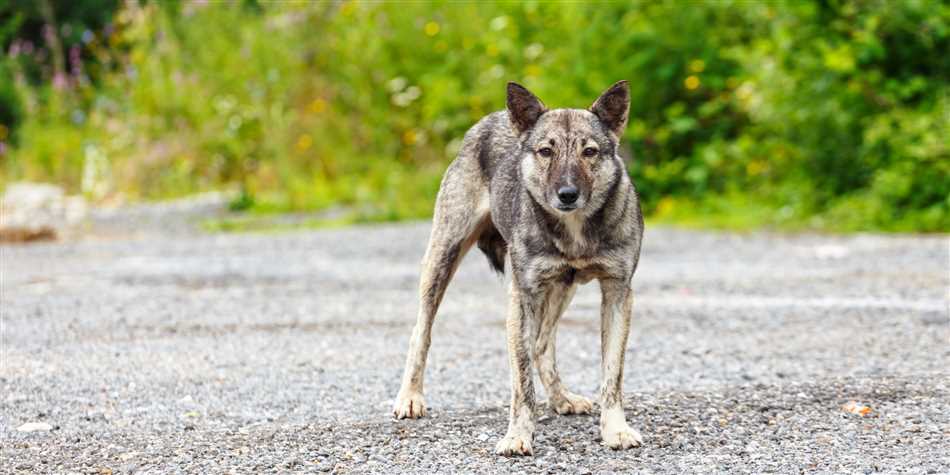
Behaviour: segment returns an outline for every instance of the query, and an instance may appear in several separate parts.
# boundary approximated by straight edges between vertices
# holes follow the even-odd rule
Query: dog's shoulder
[[[518,135],[512,123],[507,109],[486,115],[465,134],[459,156],[477,160],[478,166],[486,181],[490,181],[499,169],[500,165],[505,162],[504,158],[513,155],[519,146]]]

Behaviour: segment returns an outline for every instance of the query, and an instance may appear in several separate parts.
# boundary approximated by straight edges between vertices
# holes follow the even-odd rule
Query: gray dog
[[[602,372],[600,427],[603,443],[613,449],[630,448],[643,442],[639,433],[627,425],[622,406],[622,375],[633,301],[631,282],[639,258],[643,228],[638,196],[617,152],[619,139],[626,126],[629,106],[629,86],[622,80],[611,87],[588,109],[547,109],[535,95],[516,83],[507,84],[507,110],[489,114],[466,133],[460,152],[445,174],[437,197],[431,234],[423,264],[420,286],[420,309],[411,340],[401,387],[393,408],[396,419],[424,417],[423,378],[433,321],[447,286],[464,255],[475,243],[487,256],[493,269],[503,273],[507,257],[511,270],[510,301],[507,319],[507,337],[512,389],[509,426],[505,437],[497,443],[496,452],[503,455],[531,455],[536,406],[532,367],[533,360],[552,407],[558,414],[590,413],[593,402],[566,389],[559,378],[555,356],[556,324],[573,297],[577,285],[598,279],[602,294],[601,316]]]

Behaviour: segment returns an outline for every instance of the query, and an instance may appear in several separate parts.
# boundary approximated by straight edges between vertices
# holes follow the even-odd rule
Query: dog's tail
[[[477,244],[479,248],[486,256],[492,269],[500,274],[504,274],[505,259],[507,254],[507,243],[498,231],[494,226],[490,226],[490,228],[485,231],[479,236]]]

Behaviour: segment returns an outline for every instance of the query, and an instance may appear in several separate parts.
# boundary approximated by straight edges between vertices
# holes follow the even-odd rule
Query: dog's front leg
[[[593,406],[591,401],[586,398],[568,391],[560,380],[556,363],[556,340],[558,323],[564,311],[573,297],[576,288],[573,284],[567,285],[555,282],[547,292],[547,296],[538,316],[540,327],[535,347],[534,359],[536,367],[549,399],[549,403],[552,409],[559,414],[589,414]]]
[[[506,435],[496,446],[496,453],[502,455],[533,455],[532,441],[534,431],[535,397],[533,381],[531,347],[536,338],[537,329],[536,314],[541,301],[539,296],[522,291],[513,278],[511,285],[509,311],[507,321],[507,336],[512,392],[509,424]]]
[[[629,427],[625,419],[622,404],[622,385],[624,358],[632,311],[632,291],[627,280],[601,280],[602,300],[601,318],[602,332],[602,374],[600,426],[603,443],[613,449],[623,449],[638,446],[642,443],[642,437],[637,431]]]

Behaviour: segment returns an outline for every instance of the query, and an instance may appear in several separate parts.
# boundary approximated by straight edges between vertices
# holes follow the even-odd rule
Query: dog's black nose
[[[577,188],[573,186],[566,186],[558,189],[557,194],[560,201],[564,204],[572,204],[576,202],[579,196],[579,192]]]

